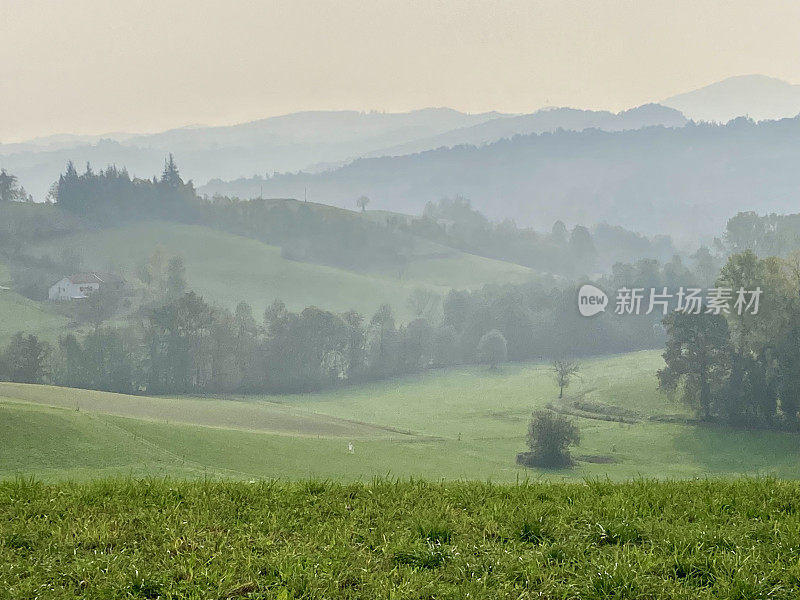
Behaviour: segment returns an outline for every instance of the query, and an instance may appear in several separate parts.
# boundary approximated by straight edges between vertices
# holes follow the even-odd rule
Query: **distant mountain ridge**
[[[605,221],[648,234],[681,232],[688,237],[709,236],[723,229],[728,218],[742,210],[793,212],[800,196],[800,117],[758,123],[742,118],[720,125],[691,123],[678,129],[659,126],[612,132],[595,129],[518,136],[482,146],[459,146],[394,157],[359,159],[339,169],[322,173],[285,174],[257,180],[244,179],[227,183],[214,180],[200,190],[209,194],[218,193],[246,198],[261,193],[267,197],[302,197],[304,190],[316,201],[352,208],[361,194],[371,198],[370,208],[418,214],[427,202],[458,195],[471,199],[475,207],[496,222],[507,218],[541,230],[558,220],[589,225]]]
[[[601,111],[583,111],[565,108],[539,111],[528,115],[508,115],[495,112],[468,114],[447,108],[433,108],[401,113],[342,111],[301,112],[230,126],[181,128],[148,135],[117,134],[117,139],[62,135],[34,140],[28,143],[0,146],[0,165],[16,175],[37,200],[43,200],[47,191],[70,159],[80,167],[89,161],[96,169],[111,164],[125,167],[133,174],[147,178],[161,171],[165,154],[175,153],[184,177],[201,184],[213,178],[223,180],[277,172],[323,171],[339,167],[360,157],[391,155],[431,149],[444,145],[481,144],[516,135],[560,129],[584,129],[588,127],[616,130],[655,124],[681,125],[686,120],[672,109],[648,106],[617,114]]]
[[[212,148],[222,146],[258,146],[267,142],[277,145],[351,143],[360,141],[372,144],[395,140],[404,141],[427,135],[434,135],[455,128],[472,125],[503,116],[496,112],[473,114],[464,113],[448,108],[428,108],[402,113],[365,112],[353,111],[309,111],[294,113],[228,126],[223,126],[173,129],[162,133],[130,137],[129,143],[143,147],[173,148],[177,152],[184,146]]]
[[[184,178],[193,180],[207,192],[233,193],[247,197],[265,193],[274,183],[265,184],[271,174],[303,171],[322,173],[339,169],[358,159],[410,155],[445,147],[490,145],[505,139],[560,130],[621,132],[659,125],[668,128],[682,128],[688,120],[723,122],[745,114],[757,120],[800,114],[800,86],[761,75],[733,77],[699,89],[669,98],[658,104],[650,104],[618,113],[562,108],[546,109],[527,114],[510,115],[493,112],[468,114],[449,108],[432,108],[400,113],[344,111],[309,111],[268,118],[230,126],[193,126],[147,135],[120,133],[98,136],[53,135],[20,144],[0,145],[0,166],[13,174],[41,202],[69,159],[81,168],[88,161],[97,169],[110,164],[126,167],[130,173],[146,178],[160,172],[166,155],[174,152]],[[329,199],[317,194],[314,199],[325,203]],[[464,173],[464,183],[475,174]]]
[[[297,171],[316,163],[338,163],[356,158],[378,148],[406,143],[415,139],[434,136],[449,130],[501,117],[499,113],[468,114],[447,108],[434,108],[401,113],[338,111],[301,112],[230,126],[181,128],[148,135],[120,134],[119,139],[61,135],[18,144],[0,145],[0,166],[17,175],[20,182],[41,201],[69,159],[81,166],[89,161],[98,169],[110,164],[125,165],[131,173],[146,177],[160,172],[166,154],[172,152],[178,158],[184,177],[202,183],[213,177],[234,178],[260,173]]]
[[[519,135],[525,135],[555,131],[559,129],[578,131],[595,128],[607,131],[619,131],[657,125],[669,127],[683,127],[688,120],[677,110],[656,104],[648,104],[617,113],[575,109],[564,107],[545,109],[529,114],[492,119],[479,124],[453,130],[431,138],[423,139],[406,144],[369,153],[367,157],[393,156],[418,152],[443,147],[451,147],[459,145],[473,145],[478,146]]]
[[[728,78],[701,88],[664,99],[661,104],[681,111],[686,117],[698,121],[712,121],[724,123],[739,116],[747,116],[755,120],[778,119],[792,117],[800,114],[800,85],[794,85],[779,79],[762,75],[743,75]]]

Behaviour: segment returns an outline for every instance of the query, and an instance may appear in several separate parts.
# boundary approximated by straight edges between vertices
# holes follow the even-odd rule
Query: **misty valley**
[[[2,94],[14,116],[0,130],[0,599],[304,599],[787,599],[799,597],[800,577],[800,86],[766,75],[733,75],[746,65],[795,67],[797,10],[786,4],[758,11],[734,1],[725,7],[606,3],[434,3],[248,3],[158,6],[163,19],[124,3],[86,3],[92,10],[1,2],[0,41],[11,67],[0,80],[28,82]],[[742,41],[775,32],[745,53]],[[348,110],[373,101],[387,110]],[[19,32],[38,31],[36,46]]]

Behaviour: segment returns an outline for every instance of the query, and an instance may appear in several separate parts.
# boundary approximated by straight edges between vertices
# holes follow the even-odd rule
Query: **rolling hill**
[[[419,286],[443,295],[452,288],[474,288],[487,283],[520,282],[529,279],[534,273],[525,267],[484,258],[433,245],[429,256],[421,255],[403,268],[390,272],[357,272],[283,258],[280,249],[254,240],[203,227],[158,221],[84,232],[37,244],[33,251],[42,255],[54,255],[69,247],[81,252],[85,269],[119,272],[131,279],[137,266],[158,247],[171,254],[181,254],[186,261],[188,285],[210,300],[232,308],[240,301],[249,302],[258,315],[275,299],[280,299],[291,309],[301,309],[311,305],[340,312],[353,309],[370,316],[381,304],[389,303],[402,321],[413,317],[406,303],[407,298]]]
[[[592,128],[608,131],[621,131],[661,125],[667,127],[683,127],[688,121],[678,110],[655,104],[649,104],[617,113],[567,108],[551,108],[524,115],[505,116],[443,133],[436,136],[368,153],[366,157],[394,156],[414,153],[444,147],[451,147],[461,145],[471,145],[478,146],[519,135],[526,135],[556,131],[560,129],[571,131],[581,131]]]
[[[685,408],[656,391],[655,371],[662,363],[659,354],[651,351],[585,361],[580,378],[561,402],[548,366],[531,364],[508,365],[495,372],[479,367],[452,369],[310,395],[227,398],[150,398],[0,382],[0,434],[4,442],[0,463],[0,477],[9,478],[20,472],[44,479],[91,478],[101,475],[164,475],[245,479],[267,477],[352,480],[386,476],[512,481],[529,476],[557,479],[712,476],[742,474],[800,477],[800,456],[796,434],[693,425]],[[513,460],[523,448],[530,411],[547,405],[571,415],[581,432],[582,442],[575,451],[578,467],[554,472],[522,469]],[[354,454],[347,451],[348,442],[354,442]]]
[[[4,348],[10,337],[18,331],[37,334],[47,339],[54,340],[61,329],[69,323],[68,319],[49,310],[45,304],[32,301],[16,293],[10,289],[10,274],[5,264],[0,261],[0,349]]]

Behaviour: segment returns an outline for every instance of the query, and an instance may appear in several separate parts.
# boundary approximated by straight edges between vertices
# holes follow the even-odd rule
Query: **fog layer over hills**
[[[546,229],[556,218],[572,223],[611,222],[648,233],[662,233],[677,229],[692,237],[718,231],[733,211],[756,208],[759,212],[796,210],[797,121],[752,123],[742,119],[724,126],[698,125],[694,120],[719,123],[747,114],[755,121],[793,116],[800,113],[800,86],[761,75],[733,77],[699,89],[618,113],[555,107],[521,115],[493,113],[467,114],[444,107],[397,113],[342,111],[301,112],[229,126],[191,127],[151,134],[55,135],[18,144],[0,144],[0,166],[15,174],[36,200],[41,202],[69,160],[81,168],[88,162],[98,169],[112,163],[144,177],[159,171],[168,152],[176,154],[184,179],[192,179],[202,193],[242,197],[296,197],[352,208],[356,198],[366,194],[372,200],[370,207],[418,214],[427,201],[461,194],[492,219],[513,219],[522,224]]]
[[[278,172],[323,171],[338,167],[360,157],[403,154],[445,146],[488,143],[517,134],[594,127],[610,130],[632,129],[651,124],[680,125],[686,121],[676,110],[655,106],[646,106],[616,114],[604,111],[582,111],[570,109],[543,110],[529,115],[512,116],[493,112],[470,115],[446,108],[427,109],[403,113],[366,113],[350,111],[302,112],[232,126],[183,128],[150,135],[113,134],[99,139],[95,136],[52,136],[21,144],[0,145],[0,165],[14,173],[37,200],[43,200],[50,186],[69,159],[79,166],[89,161],[98,168],[109,164],[124,165],[132,173],[141,175],[159,171],[166,154],[172,152],[178,157],[184,176],[201,185],[213,178],[226,180]],[[248,195],[259,195],[257,183]]]
[[[646,233],[680,232],[688,236],[710,235],[723,229],[727,218],[741,210],[796,212],[800,191],[800,118],[755,123],[741,117],[725,125],[691,124],[681,128],[652,127],[618,132],[591,130],[519,136],[480,147],[461,146],[396,157],[361,159],[335,171],[313,174],[278,175],[268,179],[236,181],[228,184],[212,182],[201,191],[247,197],[261,189],[266,197],[301,196],[306,189],[310,197],[350,208],[361,194],[370,197],[373,207],[416,214],[428,201],[457,194],[471,199],[474,206],[494,220],[515,219],[521,224],[543,229],[559,218],[571,224],[605,221]]]

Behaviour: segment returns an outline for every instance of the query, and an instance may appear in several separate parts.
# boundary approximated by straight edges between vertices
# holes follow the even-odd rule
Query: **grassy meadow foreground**
[[[370,483],[289,482],[188,482],[126,479],[48,485],[21,480],[0,483],[0,598],[120,598],[401,599],[652,598],[718,599],[796,598],[800,592],[800,503],[799,483],[767,479],[679,482],[636,481],[622,484],[600,481],[552,484],[425,483],[376,480]]]
[[[749,474],[800,479],[800,448],[796,434],[742,430],[694,424],[688,409],[658,391],[655,372],[663,363],[658,352],[648,351],[584,361],[580,375],[560,401],[549,366],[532,364],[507,365],[495,371],[481,366],[429,371],[422,374],[315,394],[226,398],[144,397],[35,385],[0,383],[0,477],[8,479],[22,474],[49,481],[115,476],[161,476],[246,479],[269,478],[297,479],[310,477],[344,481],[367,481],[376,476],[488,480],[507,483],[527,478],[572,479],[603,477],[619,480],[641,477],[676,478]],[[515,465],[515,454],[526,449],[524,440],[531,411],[548,405],[571,416],[582,433],[581,445],[574,449],[576,467],[558,471],[532,470]],[[354,453],[348,453],[348,442],[354,443]]]

